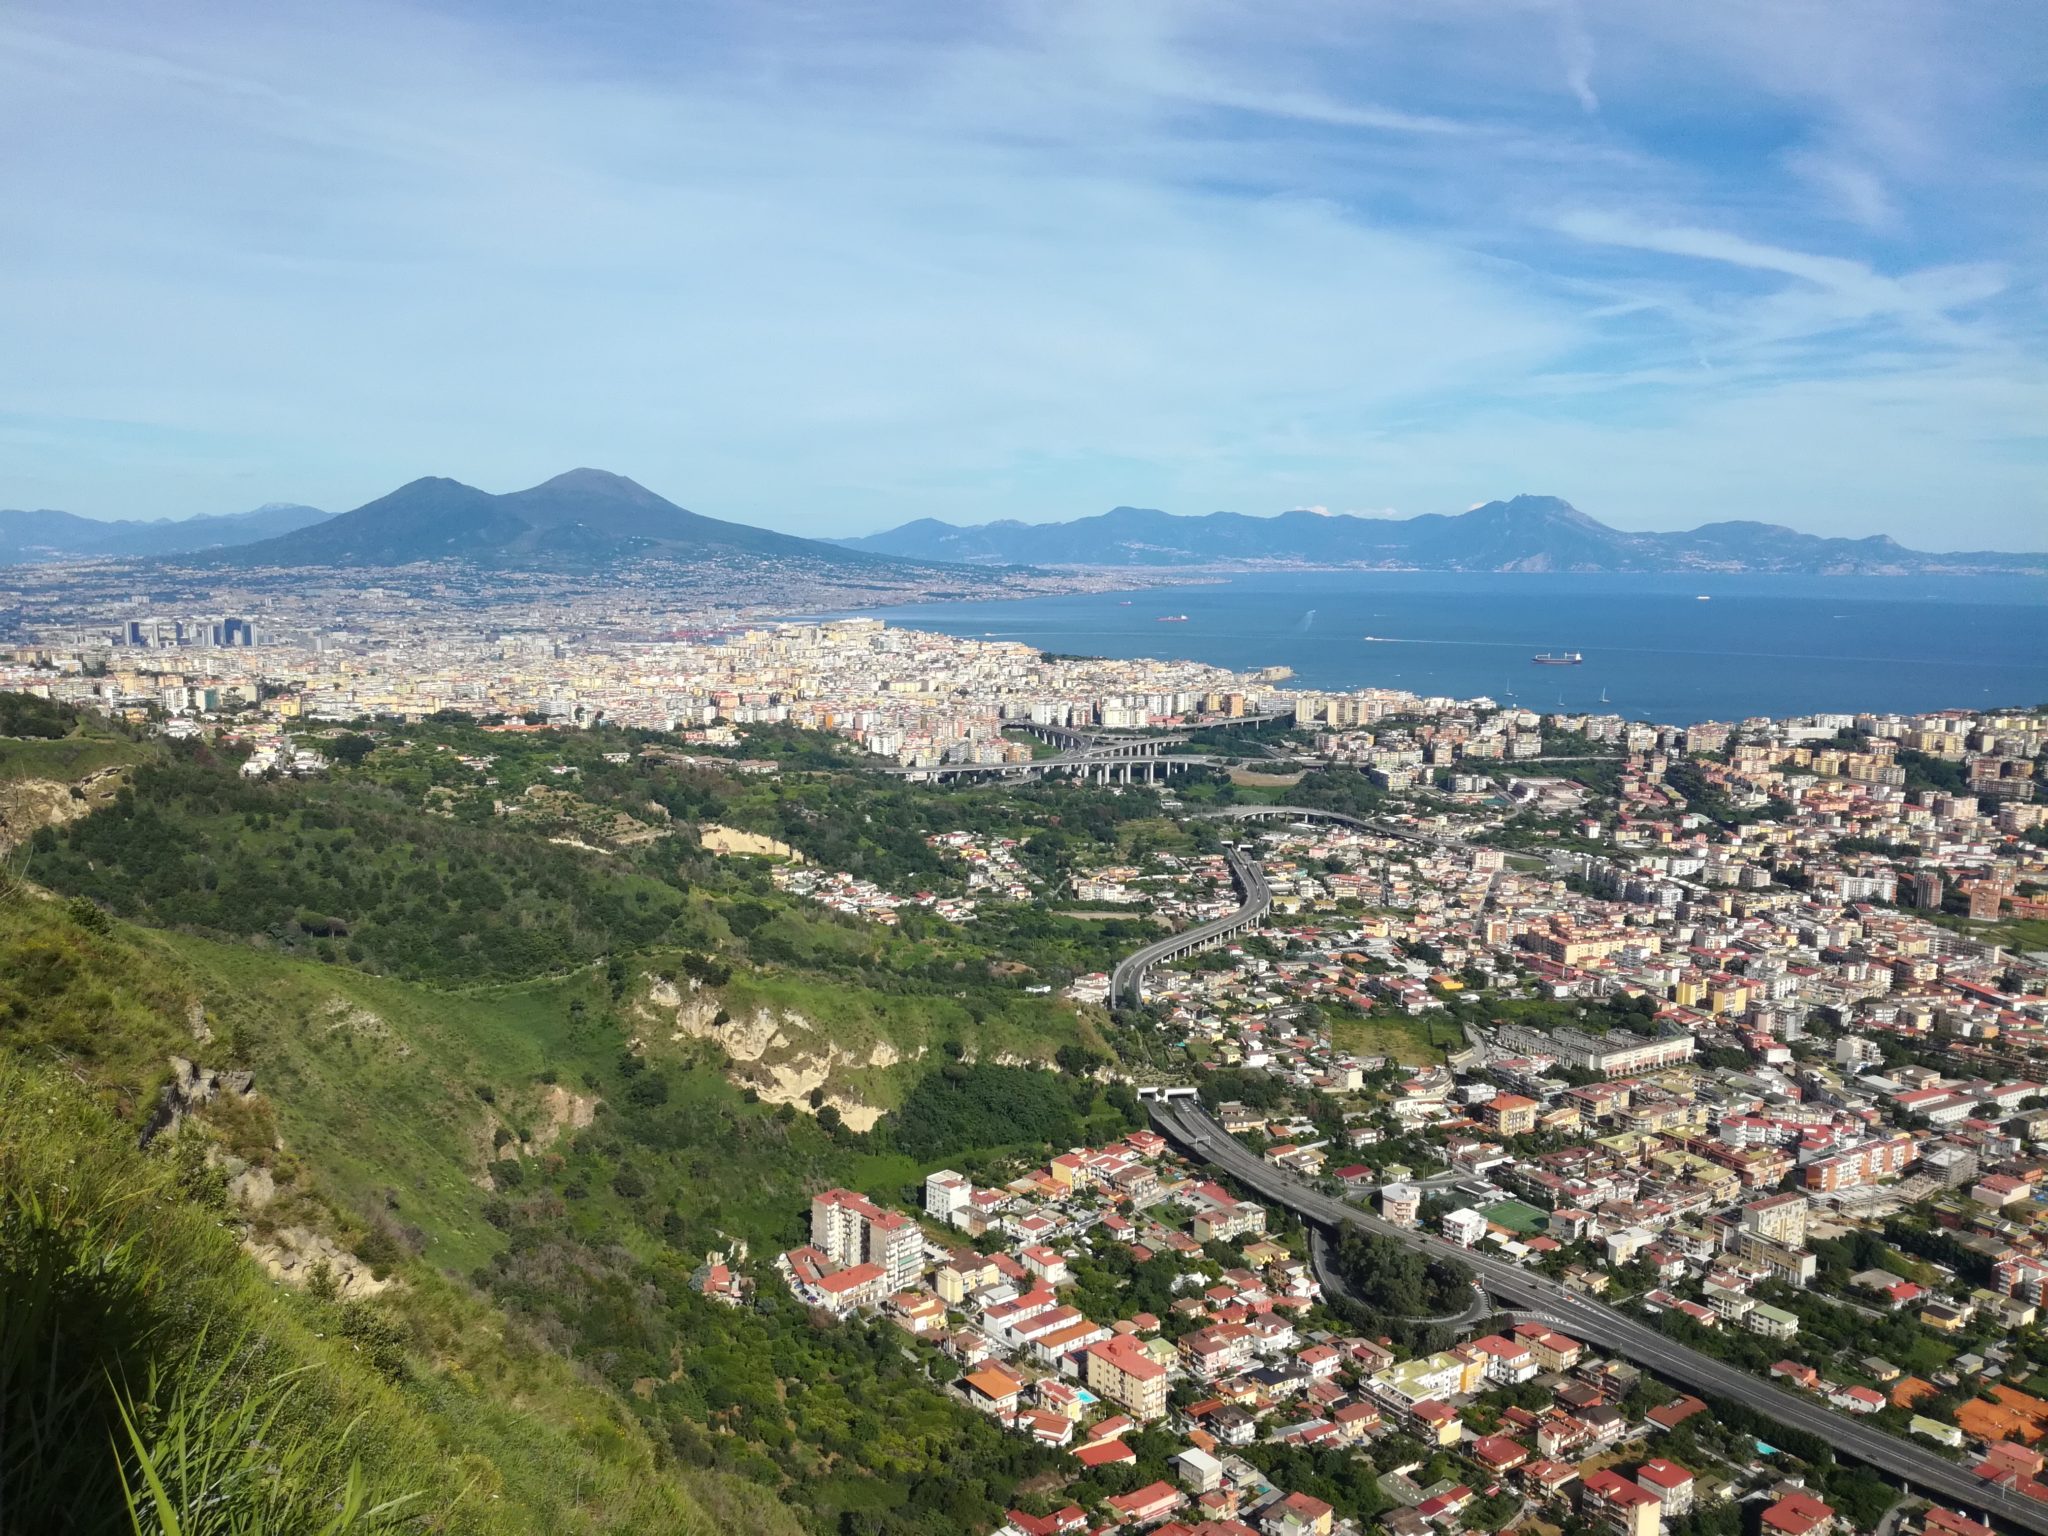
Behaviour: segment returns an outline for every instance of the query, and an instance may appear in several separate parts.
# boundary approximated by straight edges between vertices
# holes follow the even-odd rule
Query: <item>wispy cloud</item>
[[[1820,194],[1835,209],[1855,223],[1874,231],[1890,231],[1900,224],[1900,212],[1879,174],[1838,154],[1814,148],[1801,148],[1789,151],[1782,157],[1785,168]]]
[[[1595,45],[1576,0],[1559,0],[1560,43],[1568,88],[1585,112],[1591,114],[1599,111],[1599,101],[1591,83],[1595,62]]]

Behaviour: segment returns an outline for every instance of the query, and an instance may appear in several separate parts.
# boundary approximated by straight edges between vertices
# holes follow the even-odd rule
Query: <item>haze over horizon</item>
[[[424,474],[509,492],[581,463],[611,468],[705,515],[819,537],[869,533],[913,519],[1063,521],[1127,504],[1178,511],[1444,513],[1521,490],[1555,493],[1612,526],[1645,532],[1748,517],[1827,535],[1889,534],[1916,549],[2038,549],[2048,542],[2048,293],[2036,277],[2048,224],[2040,113],[2048,19],[2034,6],[1857,8],[1736,2],[1699,13],[1604,4],[1160,5],[993,5],[968,12],[726,3],[683,18],[627,0],[556,10],[378,3],[322,15],[203,0],[177,19],[132,3],[76,11],[33,0],[0,16],[0,196],[35,213],[0,250],[0,330],[16,363],[0,386],[0,505],[123,519],[231,513],[282,500],[346,511]]]

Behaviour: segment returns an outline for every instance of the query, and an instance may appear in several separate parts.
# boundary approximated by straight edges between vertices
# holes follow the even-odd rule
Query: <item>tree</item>
[[[375,743],[367,736],[352,732],[342,734],[329,743],[329,754],[337,763],[352,767],[360,765],[374,749]]]

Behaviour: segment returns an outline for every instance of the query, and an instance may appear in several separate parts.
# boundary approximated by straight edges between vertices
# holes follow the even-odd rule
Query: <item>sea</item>
[[[1463,699],[1482,695],[1531,709],[1606,712],[1667,724],[1832,712],[1914,712],[2048,704],[2048,577],[1849,577],[1360,572],[1245,574],[1201,584],[1000,601],[911,605],[861,610],[896,624],[962,636],[1023,641],[1049,651],[1112,657],[1189,659],[1241,671],[1279,665],[1294,669],[1289,686],[1334,691],[1374,686]],[[1538,666],[1533,656],[1571,652],[1584,656],[1579,666]]]

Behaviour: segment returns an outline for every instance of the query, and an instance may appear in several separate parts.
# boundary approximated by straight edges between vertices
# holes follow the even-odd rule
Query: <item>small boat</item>
[[[1168,623],[1180,623],[1189,622],[1188,616],[1184,614],[1157,616],[1155,622]]]
[[[1711,600],[1711,596],[1706,594],[1701,594],[1696,597],[1696,601],[1704,602]]]
[[[1571,652],[1538,654],[1531,659],[1534,664],[1556,666],[1569,666],[1582,664],[1584,658],[1581,652]]]

